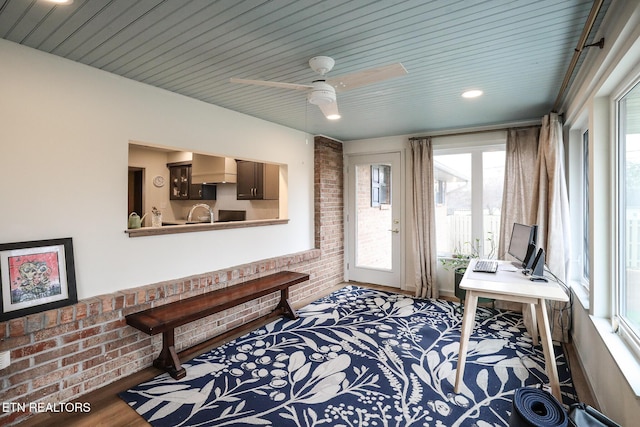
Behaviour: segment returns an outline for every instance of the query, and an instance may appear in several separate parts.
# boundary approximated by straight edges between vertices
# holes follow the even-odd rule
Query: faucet
[[[192,221],[193,212],[198,208],[203,208],[208,210],[209,212],[210,219],[210,223],[214,223],[214,215],[213,210],[209,205],[200,203],[202,204],[196,204],[192,206],[189,212],[187,217],[187,221],[190,222]]]

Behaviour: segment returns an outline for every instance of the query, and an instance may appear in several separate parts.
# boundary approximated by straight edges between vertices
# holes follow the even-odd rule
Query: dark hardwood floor
[[[97,427],[101,426],[110,427],[122,427],[149,426],[149,424],[123,401],[116,394],[164,372],[153,367],[149,367],[139,372],[110,384],[98,390],[91,392],[76,401],[79,402],[88,402],[91,406],[90,412],[82,414],[56,413],[39,414],[21,423],[20,426],[29,427],[62,426],[69,427]],[[572,344],[568,342],[565,346],[565,351],[569,357],[573,380],[580,401],[584,402],[598,409],[585,379],[582,369],[578,361]],[[212,341],[205,347],[198,347],[197,353],[203,353],[214,347],[221,345],[269,322],[272,318],[265,318],[251,323],[229,335]],[[327,290],[321,295],[317,295],[306,301],[296,304],[296,308],[303,306],[346,285],[341,284]],[[398,293],[398,289],[375,285],[357,283],[359,285]],[[181,356],[184,360],[196,355],[187,353]],[[411,295],[411,293],[402,291],[400,292]]]

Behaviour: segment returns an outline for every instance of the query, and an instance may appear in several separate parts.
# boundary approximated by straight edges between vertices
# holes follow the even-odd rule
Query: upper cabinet
[[[217,189],[215,184],[194,183],[192,174],[193,168],[191,163],[183,162],[178,163],[172,163],[166,164],[170,172],[170,184],[169,188],[170,196],[170,200],[216,200]]]
[[[237,200],[277,200],[279,197],[279,165],[261,163],[249,161],[237,160]]]
[[[191,164],[185,164],[175,163],[173,164],[168,164],[170,175],[170,184],[169,188],[171,200],[188,200],[190,195],[191,175]]]

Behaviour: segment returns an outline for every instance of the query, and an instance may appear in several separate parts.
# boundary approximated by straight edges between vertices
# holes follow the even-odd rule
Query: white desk
[[[546,300],[568,301],[568,297],[558,283],[551,280],[547,282],[533,282],[519,270],[515,271],[504,271],[508,268],[513,269],[510,261],[499,261],[499,268],[497,273],[487,273],[473,272],[473,266],[477,260],[472,260],[460,284],[460,288],[466,291],[457,370],[455,384],[455,392],[459,393],[459,386],[463,377],[469,339],[473,329],[478,299],[480,297],[531,304],[534,326],[537,321],[545,359],[545,368],[549,378],[553,395],[561,402],[560,389],[546,306]]]

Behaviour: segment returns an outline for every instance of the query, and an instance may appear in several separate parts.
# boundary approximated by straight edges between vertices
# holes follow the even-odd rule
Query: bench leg
[[[174,341],[174,330],[173,329],[163,332],[163,347],[158,358],[154,360],[153,365],[155,367],[166,371],[175,379],[180,379],[186,377],[186,371],[182,366],[175,350]]]
[[[280,309],[284,315],[291,319],[296,320],[298,316],[295,310],[291,305],[289,301],[288,288],[286,288],[281,290],[281,296],[280,301],[276,309]]]

